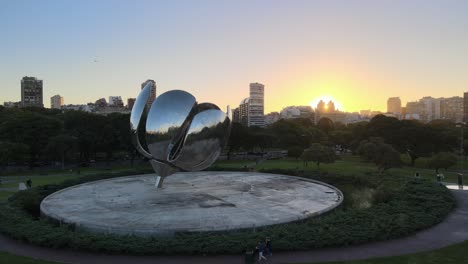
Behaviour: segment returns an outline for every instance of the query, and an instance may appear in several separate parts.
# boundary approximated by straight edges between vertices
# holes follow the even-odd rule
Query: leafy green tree
[[[440,169],[442,168],[446,170],[450,167],[456,165],[457,161],[457,157],[455,154],[447,152],[440,152],[435,155],[428,161],[427,165],[429,168],[433,168],[438,175]]]
[[[235,122],[233,124],[232,122],[231,130],[227,145],[227,156],[229,160],[231,157],[232,152],[239,151],[242,147],[243,146],[246,135],[248,133],[246,127],[239,123]]]
[[[0,142],[0,164],[3,166],[7,166],[11,162],[20,162],[24,160],[27,156],[29,153],[29,149],[27,145],[22,143],[4,142]]]
[[[337,158],[336,154],[334,152],[330,147],[323,145],[319,143],[314,143],[307,149],[302,153],[301,157],[304,162],[304,166],[308,166],[308,162],[311,161],[316,163],[318,169],[321,162],[322,163],[334,163]]]
[[[397,147],[400,151],[400,152],[408,154],[411,161],[411,166],[414,166],[416,160],[421,157],[429,157],[434,150],[434,146],[433,139],[435,136],[432,129],[428,129],[425,125],[418,121],[414,120],[402,120],[400,124],[401,124],[401,128],[395,132],[395,136],[399,138],[398,139]]]
[[[363,140],[360,144],[358,150],[358,154],[362,156],[366,160],[371,161],[376,164],[378,171],[379,175],[381,175],[387,170],[391,168],[397,167],[401,165],[401,161],[399,152],[397,151],[389,144],[384,143],[383,139],[379,138],[373,138],[369,140]]]
[[[330,131],[332,131],[334,128],[334,124],[332,120],[326,117],[321,117],[323,118],[320,118],[317,124],[317,127],[321,130],[326,134],[328,135]]]
[[[49,139],[61,133],[62,129],[62,123],[58,119],[32,112],[26,111],[22,111],[5,118],[0,124],[0,140],[16,143],[20,143],[28,145],[30,166],[34,166],[35,161],[40,159],[49,141]]]
[[[62,169],[66,168],[65,167],[65,160],[67,156],[68,155],[77,148],[76,147],[77,140],[75,137],[67,135],[61,134],[50,139],[46,149],[49,154],[51,154],[52,157],[56,159],[58,158],[61,162]]]
[[[302,154],[304,150],[300,147],[295,146],[288,148],[288,157],[291,157],[296,159],[297,160]]]

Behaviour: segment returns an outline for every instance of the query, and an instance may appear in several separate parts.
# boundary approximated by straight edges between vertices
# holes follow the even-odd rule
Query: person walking
[[[270,237],[266,237],[265,241],[266,253],[267,256],[272,256],[272,250],[271,239]]]
[[[265,248],[265,244],[261,241],[259,241],[257,246],[258,252],[258,260],[259,262],[263,260],[267,260],[268,259],[264,256]]]

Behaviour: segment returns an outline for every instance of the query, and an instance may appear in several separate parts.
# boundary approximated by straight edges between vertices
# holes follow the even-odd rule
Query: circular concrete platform
[[[166,178],[163,189],[154,189],[154,175],[141,175],[115,178],[86,183],[61,190],[50,195],[43,200],[40,207],[42,215],[59,221],[63,223],[74,224],[78,230],[120,234],[132,234],[141,236],[156,235],[169,235],[180,232],[215,231],[257,227],[294,221],[321,214],[338,206],[343,200],[343,194],[334,187],[321,182],[296,177],[274,174],[235,172],[188,172],[178,173]]]

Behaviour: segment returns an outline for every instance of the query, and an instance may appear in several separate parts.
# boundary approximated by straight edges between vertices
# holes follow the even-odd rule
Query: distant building
[[[325,113],[326,111],[325,102],[321,100],[320,100],[317,105],[317,109],[316,107],[317,111],[319,111],[321,113]]]
[[[143,89],[146,85],[149,82],[151,86],[150,95],[147,102],[147,110],[149,110],[152,104],[156,97],[156,84],[154,80],[150,80],[150,79],[141,84],[141,89]]]
[[[276,122],[280,119],[280,114],[277,112],[272,112],[266,115],[265,116],[265,125],[267,125],[267,126],[272,124]]]
[[[442,119],[448,119],[458,123],[459,122],[463,122],[463,110],[464,112],[463,103],[463,98],[458,96],[447,98],[442,98],[440,104],[440,114]]]
[[[389,97],[387,101],[387,113],[400,114],[401,114],[401,101],[399,97]]]
[[[128,98],[127,101],[127,109],[132,110],[135,102],[136,100],[136,98]]]
[[[334,122],[334,123],[338,122],[340,123],[347,124],[347,117],[348,119],[347,113],[341,112],[326,113],[328,112],[324,113],[320,113],[317,120],[316,119],[316,124],[322,118],[328,118]]]
[[[55,96],[52,96],[50,100],[51,100],[51,108],[54,109],[61,109],[61,108],[64,104],[64,98],[62,96],[58,95],[53,95]]]
[[[264,111],[264,85],[259,83],[251,83],[250,86],[249,109],[248,107],[248,126],[256,126],[263,127],[265,126]]]
[[[239,119],[240,123],[246,126],[248,126],[248,122],[249,106],[249,97],[243,99],[240,104],[238,110],[239,108]]]
[[[22,78],[21,83],[21,106],[24,107],[32,107],[30,106],[39,107],[44,107],[43,102],[43,81],[38,79],[34,77],[28,77],[26,76]]]
[[[468,123],[468,92],[466,92],[464,93],[463,106],[463,121]]]
[[[123,101],[121,97],[122,96],[109,96],[109,99],[108,106],[113,107],[123,107],[124,105]]]
[[[401,119],[405,119],[405,117],[407,113],[406,107],[401,107]]]
[[[6,108],[17,108],[21,106],[21,102],[13,102],[9,101],[11,102],[4,102],[3,106]]]
[[[441,118],[441,113],[440,109],[441,103],[440,105],[441,100],[427,96],[429,97],[424,97],[419,101],[423,103],[423,105],[422,120],[427,121],[427,122]]]
[[[403,118],[408,119],[416,119],[413,117],[417,117],[415,115],[415,113],[418,117],[419,120],[419,115],[423,112],[424,106],[421,102],[416,101],[414,102],[407,102],[406,107],[406,116]],[[407,118],[411,116],[412,118]]]
[[[241,123],[240,114],[240,109],[239,107],[232,110],[232,122],[234,122]]]
[[[290,106],[283,108],[281,112],[280,113],[280,117],[285,119],[298,118],[307,118],[313,121],[314,121],[314,112],[311,106]]]
[[[371,115],[371,110],[369,109],[367,110],[360,110],[360,115],[363,117],[370,117]]]
[[[333,101],[330,100],[327,105],[326,112],[330,113],[334,113],[336,111],[335,107],[335,103],[334,105]]]
[[[67,105],[62,105],[61,108],[63,111],[72,110],[77,111],[92,112],[94,109],[94,104],[90,104],[84,105],[86,104],[77,105],[69,104]]]
[[[105,98],[102,98],[98,99],[95,103],[95,108],[103,108],[108,106],[107,102]]]
[[[426,122],[430,122],[430,121],[443,118],[441,110],[443,109],[442,103],[445,98],[435,98],[429,96],[421,98],[419,101],[411,102],[406,103],[406,114],[402,117],[405,119],[417,119]],[[452,102],[450,100],[449,104]]]

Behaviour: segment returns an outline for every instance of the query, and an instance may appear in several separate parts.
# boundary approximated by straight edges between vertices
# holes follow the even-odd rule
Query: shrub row
[[[423,180],[410,180],[403,184],[400,189],[392,194],[392,198],[376,204],[370,208],[361,210],[349,208],[336,210],[320,217],[311,218],[298,222],[265,227],[261,229],[224,232],[185,233],[177,234],[171,238],[158,238],[154,237],[144,238],[132,236],[121,236],[76,232],[69,226],[57,226],[45,220],[35,218],[41,198],[53,191],[89,180],[90,178],[82,179],[73,182],[34,188],[28,191],[20,192],[12,197],[10,204],[0,207],[0,231],[14,238],[38,245],[56,248],[69,248],[111,253],[147,254],[237,254],[247,248],[253,248],[259,240],[263,240],[266,236],[273,237],[274,250],[300,250],[333,246],[340,246],[401,237],[429,227],[443,220],[446,215],[454,208],[455,202],[449,190],[435,183]],[[114,177],[118,175],[107,175],[94,176],[95,178]]]

